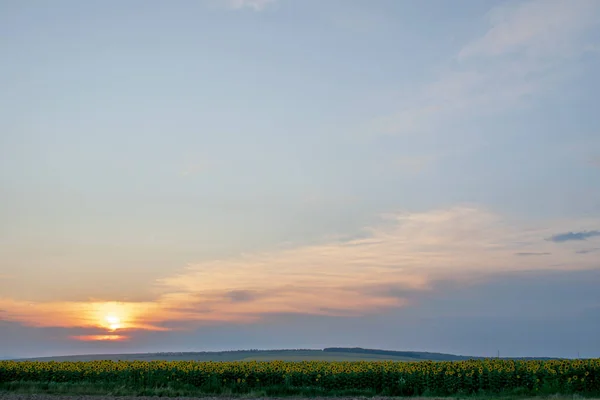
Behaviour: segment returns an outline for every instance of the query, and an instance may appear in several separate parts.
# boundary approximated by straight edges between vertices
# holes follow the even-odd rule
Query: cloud
[[[514,254],[517,256],[540,256],[551,255],[551,253],[547,252],[518,252]]]
[[[569,72],[569,68],[590,50],[591,39],[586,38],[586,34],[600,23],[600,3],[594,0],[585,0],[570,2],[559,0],[532,0],[521,2],[507,2],[491,10],[487,15],[489,27],[483,35],[464,45],[435,81],[406,99],[406,105],[394,114],[378,117],[367,130],[373,134],[399,134],[433,132],[454,123],[460,123],[463,117],[470,118],[489,115],[508,109],[528,105],[532,98],[557,85]]]
[[[254,292],[246,290],[235,290],[228,293],[227,294],[227,295],[231,301],[236,302],[249,302],[254,300],[258,298],[258,294]]]
[[[33,303],[28,301],[0,298],[0,304],[5,311],[5,319],[36,327],[59,327],[66,328],[73,327],[99,329],[107,331],[111,331],[111,322],[106,320],[108,316],[115,315],[119,317],[121,330],[133,329],[148,330],[164,330],[157,323],[162,321],[159,305],[153,302],[106,302],[92,301],[88,302],[74,301],[46,302]]]
[[[420,213],[396,213],[382,216],[381,224],[365,229],[360,235],[348,240],[337,240],[317,245],[283,249],[264,253],[246,254],[234,258],[191,264],[179,274],[160,280],[161,289],[165,292],[162,301],[173,304],[192,304],[203,307],[203,313],[191,313],[193,319],[209,321],[216,318],[225,321],[256,321],[270,314],[284,313],[322,315],[339,315],[349,313],[364,315],[412,305],[416,293],[432,292],[436,280],[456,281],[458,286],[483,279],[499,271],[562,270],[567,265],[573,269],[589,269],[597,266],[590,258],[573,261],[573,249],[568,247],[557,249],[542,239],[563,224],[550,222],[547,226],[527,226],[475,206],[460,206],[452,208]],[[552,251],[554,264],[549,265],[546,257],[524,257],[516,263],[514,253],[543,255]],[[178,315],[178,319],[184,320],[189,316],[185,311]],[[590,224],[596,221],[580,222]]]
[[[140,331],[165,331],[226,324],[246,324],[264,320],[269,316],[285,314],[336,317],[374,315],[401,308],[414,307],[425,294],[434,295],[441,281],[458,288],[486,281],[500,272],[597,269],[598,265],[593,256],[574,255],[577,243],[568,243],[558,248],[543,238],[564,229],[565,222],[548,222],[543,225],[529,225],[517,222],[476,206],[458,206],[452,208],[416,213],[400,212],[382,216],[380,223],[366,228],[348,240],[331,239],[320,244],[279,249],[190,264],[175,275],[158,280],[155,288],[157,295],[153,301],[139,302],[63,302],[31,303],[25,300],[0,299],[0,308],[8,311],[2,315],[7,320],[38,327],[88,328],[96,331],[79,335],[78,340],[94,340],[109,335],[126,335]],[[600,221],[588,220],[566,222],[586,228],[599,225]],[[118,316],[120,329],[112,329],[108,315]],[[553,257],[550,265],[547,257],[520,257],[516,260],[515,255],[543,255],[551,252]]]
[[[533,0],[522,2],[508,2],[501,6],[493,9],[488,14],[490,28],[484,35],[465,46],[459,53],[459,59],[465,59],[473,57],[495,57],[510,54],[524,53],[532,57],[556,57],[559,53],[568,54],[572,51],[571,47],[573,40],[578,38],[584,28],[592,24],[598,23],[597,11],[599,6],[595,0],[579,0],[575,2],[569,2],[562,0]],[[581,47],[587,49],[588,43]]]
[[[597,289],[597,283],[600,279],[600,269],[582,271],[523,271],[508,273],[499,272],[490,274],[489,279],[468,285],[454,280],[432,280],[430,291],[406,291],[395,295],[417,299],[413,306],[390,309],[382,313],[362,315],[358,313],[335,309],[323,310],[337,317],[325,315],[271,314],[264,316],[258,324],[219,324],[198,326],[195,322],[178,321],[168,322],[168,326],[185,326],[185,330],[168,332],[131,332],[131,339],[127,341],[74,341],[68,336],[85,336],[99,334],[95,331],[76,329],[27,328],[14,323],[0,323],[0,354],[17,357],[68,354],[111,354],[128,353],[225,350],[256,348],[270,349],[285,348],[320,348],[334,346],[361,347],[437,351],[477,356],[493,356],[498,348],[506,356],[547,356],[572,357],[580,350],[582,357],[600,357],[600,347],[597,339],[600,335],[600,293]],[[392,292],[396,289],[389,285],[362,287],[365,292]],[[573,349],[573,343],[577,343],[579,348]]]
[[[256,11],[260,11],[266,7],[270,4],[275,2],[277,0],[228,0],[229,6],[233,9],[240,10],[238,9],[250,8]]]
[[[129,337],[128,336],[120,335],[83,335],[79,336],[70,336],[70,338],[75,340],[82,341],[125,341],[129,339]]]
[[[587,254],[595,252],[600,251],[600,248],[594,248],[590,249],[582,249],[575,252],[578,254]]]
[[[591,230],[593,231],[572,232],[563,233],[554,235],[547,239],[554,242],[559,243],[570,241],[581,241],[586,240],[590,238],[600,236],[600,231],[596,230]]]

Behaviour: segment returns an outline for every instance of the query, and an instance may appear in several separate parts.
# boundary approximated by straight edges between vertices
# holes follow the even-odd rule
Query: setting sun
[[[120,328],[121,328],[121,322],[120,318],[114,315],[106,315],[105,320],[108,324],[108,328],[112,331],[114,331]]]

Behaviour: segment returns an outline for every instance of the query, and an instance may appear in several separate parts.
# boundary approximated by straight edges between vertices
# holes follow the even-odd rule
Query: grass
[[[377,394],[371,391],[357,390],[347,390],[327,391],[320,388],[311,387],[307,388],[284,386],[274,386],[251,391],[241,391],[221,386],[217,384],[209,384],[202,387],[197,387],[190,385],[175,385],[171,384],[159,387],[134,387],[108,383],[97,383],[83,382],[67,383],[45,382],[7,382],[0,384],[0,393],[21,394],[29,395],[36,394],[80,396],[85,395],[108,396],[126,396],[181,397],[228,397],[251,398],[280,397],[301,397],[305,398],[324,397],[386,397],[385,394]],[[486,399],[505,400],[545,399],[550,400],[576,400],[580,399],[593,400],[600,400],[599,394],[591,395],[563,395],[557,394],[533,396],[529,394],[514,391],[509,393],[496,393],[468,395],[456,395],[445,397],[441,397],[434,394],[417,397],[411,397],[411,399],[461,399],[482,400]]]
[[[36,382],[9,382],[0,384],[0,393],[29,394],[72,395],[132,396],[182,397],[243,397],[247,398],[276,397],[374,397],[375,393],[367,391],[352,390],[338,391],[334,393],[317,388],[296,388],[284,386],[273,386],[251,391],[237,392],[230,388],[216,386],[212,387],[197,387],[190,385],[167,385],[162,387],[146,388],[137,388],[114,384],[81,382],[74,383]]]

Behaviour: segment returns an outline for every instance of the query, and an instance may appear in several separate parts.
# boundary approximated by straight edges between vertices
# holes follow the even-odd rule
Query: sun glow
[[[106,317],[105,315],[105,320],[108,325],[107,328],[111,331],[115,331],[121,328],[122,327],[121,322],[121,320],[118,316],[114,315],[107,315]]]
[[[82,341],[125,341],[129,339],[129,337],[128,336],[120,335],[84,335],[80,336],[71,336],[70,338],[75,340]]]

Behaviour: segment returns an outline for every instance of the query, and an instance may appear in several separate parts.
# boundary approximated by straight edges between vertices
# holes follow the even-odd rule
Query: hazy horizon
[[[595,0],[425,0],[217,0],[43,1],[0,0],[0,199],[0,357],[10,358],[102,353],[344,347],[433,352],[479,356],[534,357],[600,357],[600,77],[600,2]]]
[[[286,353],[319,352],[325,354],[337,354],[336,352],[324,351],[326,348],[305,348],[249,349],[231,349],[187,351],[171,351],[149,352],[124,352],[118,353],[110,352],[92,353],[70,354],[63,354],[40,357],[0,357],[0,360],[36,360],[50,358],[55,360],[59,360],[63,357],[82,357],[89,356],[95,358],[105,356],[129,356],[127,357],[136,356],[157,355],[174,356],[181,355],[204,354],[241,353],[247,354],[250,353]],[[373,349],[357,348],[367,351],[401,351],[425,354],[438,354],[451,355],[459,357],[472,357],[501,358],[512,358],[516,359],[521,358],[530,358],[527,356],[516,357],[504,356],[498,351],[494,355],[474,356],[467,354],[453,354],[423,351],[403,350],[377,349]],[[350,347],[339,348],[340,349],[349,349],[342,354],[354,353],[353,349],[357,349]],[[572,357],[563,357],[560,359],[586,359],[577,355]],[[532,357],[537,359],[553,357],[541,357]],[[173,360],[174,359],[166,357],[164,359]],[[247,360],[246,355],[243,360]],[[360,352],[356,354],[364,354]],[[427,360],[427,358],[422,359]]]

